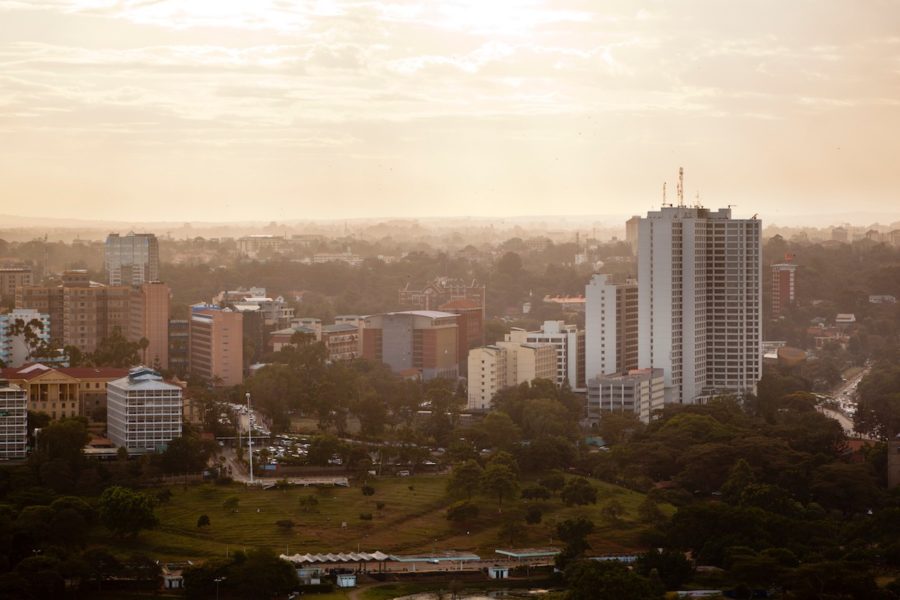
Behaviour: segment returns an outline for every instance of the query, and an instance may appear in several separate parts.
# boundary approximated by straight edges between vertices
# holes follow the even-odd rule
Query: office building
[[[585,374],[588,379],[608,374],[623,373],[638,367],[638,291],[636,281],[630,280],[621,284],[613,283],[609,275],[595,273],[586,287],[585,332]]]
[[[639,368],[663,368],[666,375],[666,402],[694,403],[718,394],[742,394],[754,391],[761,376],[761,222],[756,219],[732,219],[730,208],[713,211],[702,207],[664,206],[661,210],[648,213],[640,222],[638,264],[639,302]]]
[[[480,347],[471,349],[468,354],[468,394],[467,409],[485,411],[490,409],[493,398],[502,389],[538,379],[546,379],[553,382],[557,381],[557,350],[552,344],[533,344],[513,342],[499,342],[494,345]]]
[[[772,301],[771,305],[773,317],[780,316],[788,306],[792,306],[795,301],[795,282],[797,265],[793,263],[793,255],[786,255],[784,263],[774,264],[771,266],[772,278]]]
[[[130,332],[129,339],[135,342],[145,338],[149,343],[141,352],[141,361],[158,369],[169,369],[169,332],[170,300],[171,292],[168,285],[159,281],[144,283],[132,289],[130,310],[131,314]]]
[[[334,323],[336,324],[321,326],[321,340],[325,346],[327,353],[327,361],[332,362],[350,360],[360,357],[362,352],[361,335],[359,326],[346,323]]]
[[[129,370],[128,375],[110,382],[107,387],[107,428],[110,440],[118,447],[125,447],[131,453],[151,452],[164,450],[167,443],[181,436],[183,412],[182,387],[165,383],[159,373],[145,367],[137,367]]]
[[[363,329],[363,358],[386,363],[394,372],[404,375],[417,373],[424,381],[439,377],[457,379],[459,372],[458,334],[457,315],[444,312],[423,310],[377,314],[365,317]]]
[[[0,459],[4,460],[17,459],[22,459],[26,458],[27,438],[27,409],[26,392],[19,386],[0,377]]]
[[[33,284],[33,272],[31,267],[22,265],[0,265],[0,302],[14,302],[16,297],[17,289],[24,286],[29,286]]]
[[[130,232],[124,236],[114,233],[107,237],[105,248],[105,265],[108,277],[108,282],[110,286],[131,285],[139,285],[146,282],[154,282],[160,280],[159,265],[159,251],[158,240],[154,234],[137,234]]]
[[[46,347],[50,341],[50,322],[49,315],[33,309],[16,309],[8,313],[0,314],[0,360],[8,367],[20,367],[33,359],[33,352],[42,346]]]
[[[605,375],[589,379],[587,387],[587,419],[590,424],[598,424],[602,419],[604,414],[613,413],[635,414],[645,423],[649,422],[655,413],[663,408],[665,403],[665,377],[662,369],[636,369],[624,374]]]
[[[505,337],[505,341],[523,344],[549,344],[553,346],[557,355],[557,371],[556,384],[560,386],[567,385],[574,391],[583,391],[585,387],[585,338],[583,330],[578,330],[576,325],[566,324],[562,321],[545,321],[540,330],[530,332],[515,327]]]
[[[243,382],[243,315],[230,309],[223,309],[212,305],[200,304],[191,307],[189,347],[189,365],[191,374],[215,385],[228,386],[238,385]]]
[[[0,377],[13,383],[24,389],[26,393],[28,410],[47,414],[53,419],[68,417],[82,416],[97,420],[98,413],[105,412],[106,394],[106,387],[109,382],[127,374],[127,369],[83,367],[59,367],[36,363],[32,363],[19,368],[7,368],[0,371]]]

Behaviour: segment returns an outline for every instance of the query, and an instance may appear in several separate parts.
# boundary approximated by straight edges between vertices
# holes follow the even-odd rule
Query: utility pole
[[[250,484],[254,485],[253,460],[252,433],[253,426],[253,422],[252,418],[253,414],[251,406],[251,396],[248,391],[245,396],[247,401],[248,413],[248,434],[249,456]]]

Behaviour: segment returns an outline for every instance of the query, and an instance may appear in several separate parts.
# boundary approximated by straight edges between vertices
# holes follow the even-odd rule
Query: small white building
[[[351,588],[356,586],[356,574],[352,573],[340,573],[335,575],[335,580],[337,587],[342,588]]]
[[[124,447],[130,452],[150,452],[160,450],[170,441],[181,436],[183,407],[182,387],[166,383],[159,373],[146,367],[131,368],[128,376],[109,382],[107,386],[107,415],[109,439],[117,446]]]
[[[27,408],[26,391],[17,385],[10,383],[6,380],[0,380],[0,459],[23,459],[26,455],[27,433]]]

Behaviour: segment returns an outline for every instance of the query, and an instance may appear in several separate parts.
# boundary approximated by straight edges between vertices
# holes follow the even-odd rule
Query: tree
[[[140,353],[144,340],[136,342],[129,342],[122,333],[121,328],[115,327],[109,336],[101,340],[94,351],[88,355],[87,362],[96,367],[107,367],[126,368],[134,366],[141,362]]]
[[[468,460],[454,466],[447,484],[447,492],[452,497],[464,497],[469,500],[480,489],[483,475],[483,469],[475,460]]]
[[[169,441],[161,456],[162,464],[164,471],[171,474],[182,474],[186,475],[201,471],[206,467],[211,451],[209,445],[204,443],[198,438],[192,435],[183,435]]]
[[[558,492],[566,485],[566,478],[560,473],[553,473],[539,480],[539,484],[553,492]]]
[[[542,520],[542,510],[537,506],[532,505],[527,508],[525,515],[525,519],[526,523],[533,525],[534,524],[539,524]]]
[[[587,479],[579,477],[569,480],[563,488],[561,492],[561,497],[564,503],[568,506],[578,505],[595,504],[597,500],[597,494],[596,490]]]
[[[240,598],[272,597],[276,595],[284,595],[293,590],[299,583],[295,568],[287,562],[282,560],[272,551],[266,548],[249,550],[244,561],[233,565],[228,571],[228,588],[234,592],[234,596]]]
[[[371,496],[375,494],[375,488],[370,485],[367,484],[362,486],[361,491],[364,496]]]
[[[222,506],[226,510],[232,513],[238,512],[240,500],[238,496],[230,496],[225,499]]]
[[[887,366],[883,364],[879,364],[865,377],[859,382],[857,412],[854,419],[856,431],[875,435],[883,440],[894,436],[900,433],[900,366]]]
[[[693,576],[694,568],[692,564],[681,551],[652,549],[640,557],[637,564],[637,571],[644,576],[648,576],[655,570],[667,590],[677,590]]]
[[[557,567],[563,568],[572,561],[582,556],[584,552],[590,548],[590,546],[586,539],[594,530],[594,523],[584,517],[580,517],[576,519],[568,519],[557,524],[556,530],[557,536],[565,545],[564,550],[557,556]]]
[[[599,433],[605,443],[610,446],[614,446],[625,442],[634,435],[642,432],[645,426],[640,420],[637,414],[633,413],[619,413],[611,412],[609,413],[604,413],[599,424]]]
[[[523,489],[521,493],[521,498],[528,500],[549,500],[552,496],[552,491],[541,485],[534,485]]]
[[[198,528],[208,527],[212,524],[209,516],[205,514],[198,516],[197,525]]]
[[[58,459],[66,462],[71,468],[83,462],[83,455],[82,451],[89,438],[87,430],[87,424],[82,417],[69,417],[53,422],[41,429],[37,439],[37,452],[40,458],[47,460],[53,460]]]
[[[516,475],[510,467],[504,464],[491,463],[484,471],[481,482],[482,491],[487,495],[496,497],[498,502],[498,510],[502,510],[503,499],[514,496],[518,489],[518,479]]]
[[[650,580],[631,571],[623,564],[616,561],[578,561],[571,564],[565,571],[565,578],[568,590],[565,596],[565,600],[587,600],[619,598],[633,600],[656,600],[662,598],[662,592],[655,588]]]
[[[515,449],[521,441],[522,435],[521,430],[510,417],[506,412],[495,411],[488,414],[482,423],[477,427],[477,432],[484,444],[488,447],[500,450],[511,451]]]
[[[159,523],[155,515],[152,500],[144,494],[117,486],[112,486],[103,491],[99,500],[99,515],[101,523],[116,535],[124,537],[136,537],[141,530],[153,528]]]
[[[604,519],[611,524],[615,524],[619,522],[621,518],[625,513],[624,507],[622,505],[618,500],[612,499],[603,506],[600,512]]]

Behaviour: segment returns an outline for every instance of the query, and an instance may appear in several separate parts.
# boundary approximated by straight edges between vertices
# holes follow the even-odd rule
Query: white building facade
[[[26,458],[27,434],[27,405],[26,390],[15,384],[11,384],[6,380],[0,380],[0,459],[22,459]]]
[[[637,341],[638,337],[637,300],[637,283],[632,280],[619,284],[613,283],[609,275],[601,274],[594,274],[585,289],[585,379],[616,373],[624,373],[637,367]]]
[[[585,390],[584,377],[585,358],[584,351],[585,334],[583,330],[578,330],[576,325],[567,324],[563,321],[545,321],[539,331],[526,331],[515,327],[505,337],[505,341],[523,344],[551,344],[557,351],[557,369],[556,382],[560,387],[567,383],[573,391],[581,391]]]
[[[667,402],[693,404],[717,394],[754,392],[762,373],[761,346],[762,295],[761,278],[761,222],[756,219],[732,219],[730,208],[713,211],[707,208],[666,206],[640,220],[638,262],[639,368],[662,368],[665,373]]]
[[[662,369],[631,370],[628,374],[603,376],[589,379],[587,389],[587,419],[592,424],[600,422],[604,414],[615,413],[636,414],[644,423],[648,423],[654,414],[665,406],[665,377]]]
[[[127,448],[129,452],[149,452],[161,450],[170,440],[182,436],[183,395],[181,387],[164,382],[160,374],[146,367],[131,368],[128,376],[109,382],[107,386],[107,417],[109,438],[117,446]]]
[[[50,338],[50,318],[48,314],[42,313],[35,309],[19,308],[5,314],[0,314],[0,360],[8,367],[17,368],[32,360],[32,349],[43,343],[49,344]],[[30,331],[30,335],[25,332],[27,327]]]

